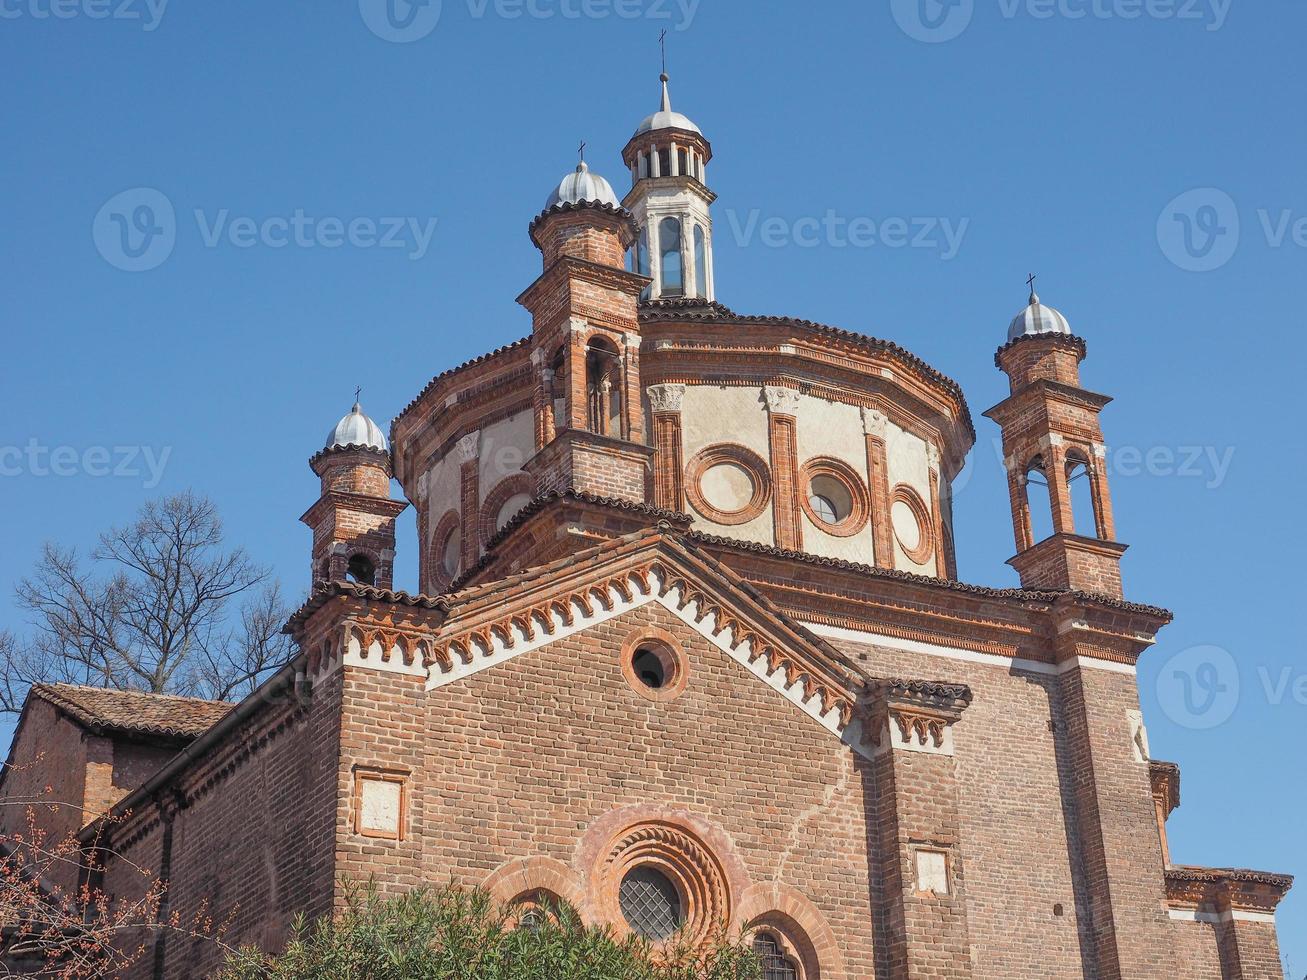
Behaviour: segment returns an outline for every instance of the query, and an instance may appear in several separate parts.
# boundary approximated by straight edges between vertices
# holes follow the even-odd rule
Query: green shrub
[[[420,889],[398,897],[382,898],[371,888],[349,888],[345,907],[337,915],[312,922],[297,920],[285,951],[273,957],[249,948],[232,955],[218,980],[760,980],[758,959],[746,945],[719,937],[697,950],[675,939],[657,950],[636,937],[618,939],[610,929],[585,926],[572,908],[544,908],[532,917],[531,927],[518,927],[512,911],[498,907],[486,893],[452,887]]]

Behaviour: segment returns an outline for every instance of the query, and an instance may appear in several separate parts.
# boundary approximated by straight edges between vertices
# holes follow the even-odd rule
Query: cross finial
[[[355,395],[355,403],[358,404],[361,402],[361,395],[362,387],[357,385]]]
[[[667,75],[666,41],[667,35],[667,29],[661,31],[659,40],[662,56],[662,74]]]
[[[578,149],[579,157],[579,162],[584,164],[584,155],[587,144],[587,142],[583,140],[580,144]]]
[[[1037,301],[1037,296],[1035,290],[1035,283],[1037,276],[1031,273],[1027,281],[1030,291],[1031,302],[1033,303]]]

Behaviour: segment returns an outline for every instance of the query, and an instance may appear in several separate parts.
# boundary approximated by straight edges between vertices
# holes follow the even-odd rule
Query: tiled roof
[[[30,696],[45,700],[88,728],[179,738],[197,738],[235,707],[231,703],[168,695],[63,684],[40,684],[32,687]]]

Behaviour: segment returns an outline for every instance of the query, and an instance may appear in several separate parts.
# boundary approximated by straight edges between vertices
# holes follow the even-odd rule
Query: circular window
[[[619,891],[619,903],[622,914],[631,930],[639,936],[656,942],[667,939],[678,931],[684,923],[684,912],[680,894],[669,878],[657,869],[649,866],[639,866],[628,872],[622,880]]]
[[[665,631],[652,628],[643,628],[631,633],[623,644],[621,654],[621,669],[628,683],[636,693],[651,701],[668,701],[678,696],[686,688],[688,673],[685,658],[676,639]]]
[[[446,538],[441,555],[441,568],[445,575],[452,579],[457,575],[461,558],[461,530],[456,526]]]
[[[631,665],[638,680],[646,686],[654,690],[662,689],[667,680],[667,672],[663,661],[655,651],[647,648],[643,648],[636,651]]]
[[[501,507],[496,520],[496,531],[500,530],[532,501],[531,494],[520,493],[513,496]]]
[[[891,523],[896,538],[905,555],[916,565],[926,565],[934,553],[932,520],[924,502],[914,489],[901,483],[893,491],[891,509]]]
[[[704,499],[715,509],[729,513],[735,513],[747,508],[754,494],[754,482],[748,471],[735,463],[724,463],[710,468],[704,472],[700,481],[700,489]]]
[[[807,462],[801,473],[802,486],[806,489],[800,498],[805,515],[819,529],[834,536],[847,537],[856,534],[866,526],[870,512],[869,498],[859,473],[847,464],[834,458],[819,458]]]
[[[698,513],[711,522],[723,525],[739,525],[753,520],[762,514],[770,500],[771,486],[767,465],[760,456],[743,446],[731,444],[721,444],[706,448],[692,458],[687,467],[686,494],[690,503]]]

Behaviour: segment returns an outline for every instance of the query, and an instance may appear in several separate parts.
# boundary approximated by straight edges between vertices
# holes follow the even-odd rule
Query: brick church
[[[15,741],[15,760],[57,745],[59,791],[120,817],[105,828],[113,854],[99,884],[118,895],[141,887],[136,865],[166,877],[171,911],[236,909],[232,939],[277,948],[296,913],[325,914],[341,896],[341,879],[374,877],[386,892],[454,880],[524,907],[561,899],[591,921],[660,940],[677,930],[698,939],[725,922],[764,954],[769,980],[1113,978],[1281,978],[1274,912],[1293,880],[1280,874],[1177,864],[1167,847],[1166,819],[1179,804],[1179,768],[1149,756],[1135,667],[1171,614],[1124,598],[1099,414],[1111,399],[1082,385],[1086,340],[1035,294],[996,341],[1011,393],[986,413],[1003,438],[1020,588],[996,589],[957,581],[950,488],[977,436],[960,387],[897,344],[802,320],[737,313],[716,300],[709,139],[672,105],[664,75],[661,102],[621,151],[631,184],[624,198],[583,162],[560,182],[528,229],[543,271],[517,298],[532,318],[529,336],[434,377],[385,432],[355,405],[309,462],[322,490],[302,519],[312,531],[311,596],[289,623],[298,656],[239,706],[56,686],[34,688]],[[216,965],[212,946],[160,932],[137,968],[141,977],[197,978]],[[419,594],[393,591],[395,561],[418,564]],[[414,507],[419,540],[396,544],[396,517]]]

